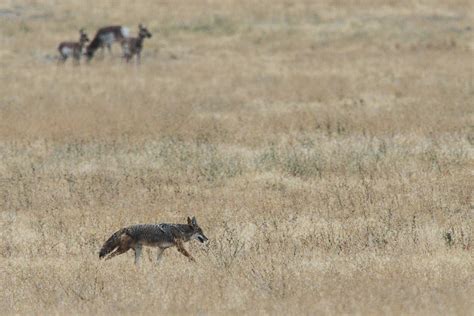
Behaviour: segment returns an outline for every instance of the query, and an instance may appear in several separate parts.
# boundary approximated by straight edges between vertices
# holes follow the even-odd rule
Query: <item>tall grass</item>
[[[472,82],[472,32],[468,26],[473,17],[466,1],[384,3],[369,1],[339,4],[331,2],[289,3],[279,1],[161,2],[144,0],[136,2],[67,2],[43,1],[0,4],[0,14],[7,16],[0,24],[0,68],[0,280],[0,309],[5,313],[103,314],[107,313],[312,314],[472,314],[474,281],[472,190],[473,131]],[[165,252],[163,261],[156,265],[154,250],[146,249],[142,267],[134,267],[132,253],[102,263],[97,253],[104,241],[118,228],[136,223],[181,222],[193,214],[211,241],[205,246],[192,242],[186,245],[198,262],[193,264],[172,248]],[[54,63],[55,46],[85,26],[91,36],[100,25],[121,23],[133,29],[142,21],[154,35],[144,46],[143,63],[139,67],[121,62],[117,46],[113,55],[76,68],[69,64],[58,68]]]

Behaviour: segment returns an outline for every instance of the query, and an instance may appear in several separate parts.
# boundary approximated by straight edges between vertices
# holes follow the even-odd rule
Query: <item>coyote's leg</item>
[[[191,261],[195,261],[195,260],[191,254],[185,249],[182,241],[178,239],[175,239],[176,244],[178,251],[184,255],[184,256],[188,257]]]
[[[157,264],[161,261],[162,257],[162,255],[165,249],[163,248],[158,247],[157,258]]]
[[[142,250],[142,246],[140,245],[136,245],[134,249],[135,253],[135,264],[138,265],[139,265],[140,261],[141,254]]]

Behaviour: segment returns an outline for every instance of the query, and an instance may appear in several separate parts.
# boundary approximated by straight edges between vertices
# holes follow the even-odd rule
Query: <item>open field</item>
[[[0,309],[3,314],[53,312],[59,314],[151,313],[232,314],[474,314],[474,176],[474,10],[470,1],[313,1],[292,2],[279,0],[161,1],[23,1],[0,1]],[[174,249],[167,250],[160,265],[154,264],[156,250],[146,249],[141,268],[133,266],[133,251],[105,262],[97,260],[100,246],[118,228],[136,223],[183,222],[194,214],[210,241],[207,247],[192,241],[186,245],[198,262],[191,263]],[[57,43],[78,38],[78,29],[84,27],[91,38],[98,27],[113,23],[129,26],[133,34],[141,21],[154,35],[145,41],[141,66],[127,65],[119,59],[119,46],[112,47],[115,55],[92,61],[90,65],[56,67]]]

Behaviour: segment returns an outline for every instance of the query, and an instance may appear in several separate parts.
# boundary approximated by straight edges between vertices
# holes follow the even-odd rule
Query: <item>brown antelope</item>
[[[73,57],[75,65],[79,63],[82,53],[83,48],[84,44],[90,40],[87,35],[82,28],[79,32],[80,32],[80,37],[79,42],[61,42],[58,48],[60,55],[59,59],[59,63],[64,63],[68,57]]]
[[[100,28],[97,32],[95,36],[89,45],[87,46],[85,55],[87,56],[88,61],[93,58],[94,54],[97,49],[101,48],[103,54],[104,47],[106,47],[111,55],[111,45],[115,42],[121,42],[129,36],[129,29],[125,27],[121,26],[108,26]]]
[[[140,63],[141,56],[141,52],[143,48],[143,42],[145,38],[151,38],[152,34],[141,24],[138,25],[139,30],[138,37],[132,37],[126,38],[121,42],[123,51],[123,56],[128,63],[132,59],[135,54],[137,57],[137,63]]]

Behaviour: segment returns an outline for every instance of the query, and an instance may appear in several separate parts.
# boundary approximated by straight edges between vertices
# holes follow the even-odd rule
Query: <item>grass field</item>
[[[0,309],[3,314],[102,314],[119,313],[164,314],[305,314],[472,315],[474,311],[474,178],[474,11],[471,1],[286,1],[275,0],[165,1],[57,1],[0,1]],[[174,249],[167,250],[160,265],[155,265],[155,250],[146,249],[141,268],[133,266],[133,251],[105,262],[98,259],[98,251],[105,240],[119,228],[136,223],[179,222],[194,214],[210,241],[206,247],[192,241],[186,245],[198,262],[191,263]],[[70,61],[62,67],[56,66],[57,44],[64,40],[78,40],[78,29],[84,27],[91,38],[99,27],[111,24],[127,25],[134,35],[139,22],[144,23],[154,36],[146,40],[141,65],[126,65],[120,58],[119,46],[113,47],[113,55],[74,68]]]

